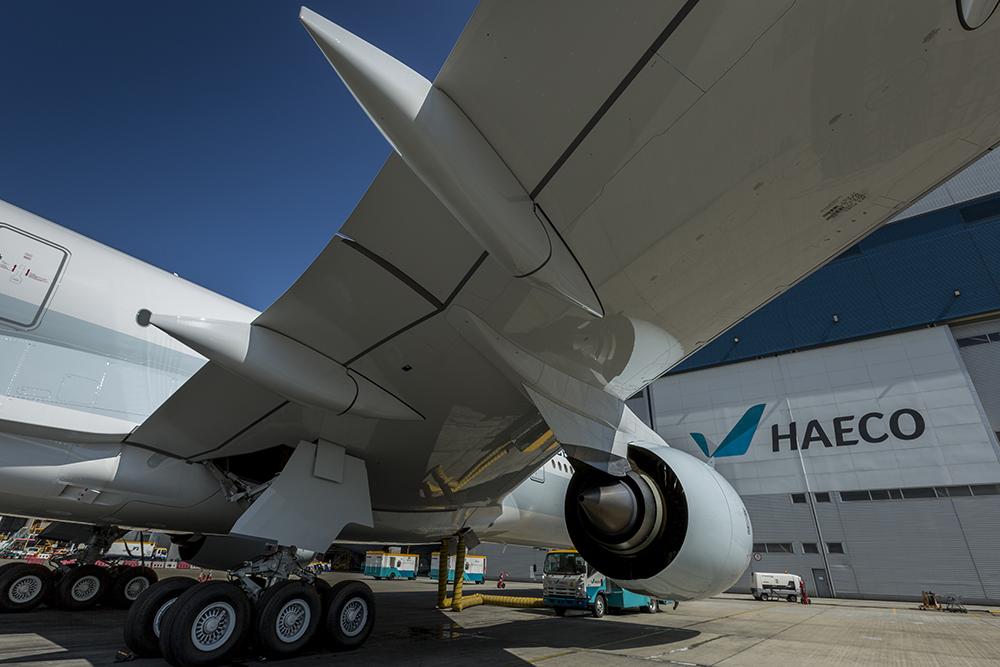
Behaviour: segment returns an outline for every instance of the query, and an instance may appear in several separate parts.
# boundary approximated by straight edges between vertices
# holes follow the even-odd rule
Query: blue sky
[[[355,103],[297,20],[299,2],[190,0],[156,3],[27,0],[0,5],[0,198],[256,308],[264,308],[295,280],[348,216],[389,153],[389,147]],[[474,9],[474,0],[372,0],[361,2],[319,0],[307,6],[384,49],[432,80]]]

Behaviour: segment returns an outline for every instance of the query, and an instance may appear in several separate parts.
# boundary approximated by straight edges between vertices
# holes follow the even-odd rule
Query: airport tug
[[[660,600],[632,592],[621,587],[589,565],[576,550],[552,550],[547,553],[543,570],[543,593],[545,604],[553,609],[558,616],[564,616],[569,609],[589,610],[594,617],[601,618],[608,610],[619,611],[630,609],[639,609],[650,614],[659,611]]]

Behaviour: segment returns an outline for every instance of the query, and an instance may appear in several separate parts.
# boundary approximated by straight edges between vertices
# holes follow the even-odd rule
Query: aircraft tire
[[[195,580],[187,577],[175,576],[155,583],[141,593],[129,610],[124,627],[124,636],[125,644],[132,653],[140,657],[154,657],[160,655],[159,637],[162,621],[166,612],[184,591],[197,584]]]
[[[62,609],[76,611],[91,608],[101,602],[109,587],[110,577],[106,568],[93,564],[84,564],[70,567],[63,572],[55,586],[54,595],[55,605]]]
[[[364,644],[374,627],[376,612],[374,596],[370,588],[360,581],[344,581],[337,584],[324,594],[323,605],[325,612],[323,622],[323,631],[327,644],[333,649],[339,651],[353,650]]]
[[[315,587],[309,583],[299,580],[287,580],[273,585],[263,592],[257,602],[253,631],[255,644],[267,657],[274,658],[290,656],[305,647],[314,636],[320,624],[322,613],[322,600]]]
[[[51,570],[41,565],[22,563],[11,563],[0,569],[0,612],[19,612],[26,611],[36,608],[45,598],[51,586]]]
[[[120,568],[113,572],[111,581],[105,601],[113,607],[124,609],[131,607],[142,593],[158,581],[158,575],[153,569],[148,567],[133,566]]]
[[[248,597],[234,584],[224,581],[209,581],[190,587],[180,595],[163,616],[159,641],[159,646],[164,659],[174,667],[203,667],[229,662],[236,652],[244,648],[247,635],[252,623],[252,609]]]

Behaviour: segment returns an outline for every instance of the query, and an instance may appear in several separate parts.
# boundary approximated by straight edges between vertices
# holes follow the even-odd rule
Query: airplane
[[[680,601],[726,591],[746,570],[752,550],[752,525],[739,495],[711,466],[669,445],[627,407],[625,400],[1000,142],[1000,20],[992,18],[999,0],[896,0],[887,3],[774,0],[746,3],[677,0],[619,3],[565,1],[480,3],[434,82],[306,7],[298,18],[349,91],[394,150],[348,220],[296,283],[260,313],[15,207],[0,204],[0,365],[5,388],[0,404],[0,511],[89,527],[88,547],[53,570],[19,563],[0,569],[0,607],[28,608],[47,598],[70,608],[88,607],[103,586],[139,589],[124,629],[130,646],[181,667],[225,662],[249,639],[272,658],[294,654],[319,632],[336,649],[360,647],[375,623],[375,599],[360,581],[327,588],[302,568],[301,556],[336,542],[419,544],[455,539],[573,547],[594,567],[629,590]],[[196,584],[179,577],[153,583],[133,570],[109,574],[94,561],[126,527],[170,532],[190,561],[229,571],[230,580]],[[562,448],[573,471],[536,484],[529,478]]]

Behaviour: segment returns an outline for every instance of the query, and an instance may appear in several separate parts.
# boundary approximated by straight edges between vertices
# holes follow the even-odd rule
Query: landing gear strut
[[[375,618],[375,599],[367,585],[356,581],[343,581],[332,587],[301,566],[294,548],[280,547],[272,553],[253,560],[230,572],[230,581],[196,582],[178,577],[161,581],[142,593],[130,610],[125,629],[125,641],[130,650],[138,656],[162,655],[173,667],[204,667],[225,662],[250,649],[269,658],[288,657],[298,652],[319,635],[335,650],[350,650],[362,645],[372,630]]]

